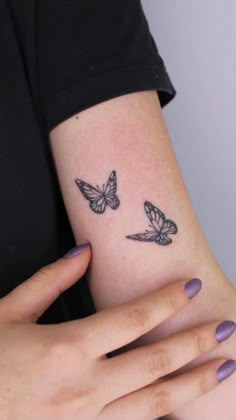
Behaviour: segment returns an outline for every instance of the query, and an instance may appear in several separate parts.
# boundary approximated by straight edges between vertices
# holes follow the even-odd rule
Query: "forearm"
[[[155,92],[142,92],[122,96],[95,106],[66,121],[51,132],[52,150],[57,167],[59,179],[71,224],[77,241],[89,240],[92,244],[93,254],[92,263],[89,276],[92,295],[98,310],[142,294],[178,279],[201,278],[204,286],[200,296],[188,309],[143,338],[141,342],[149,342],[165,336],[181,329],[207,321],[236,317],[235,291],[216,263],[202,233],[193,210],[174,155]],[[108,206],[103,214],[94,213],[75,184],[75,179],[78,178],[94,185],[104,183],[113,169],[116,171],[118,186],[117,194],[120,200],[120,206],[114,211]],[[163,212],[167,218],[173,220],[178,228],[178,233],[169,236],[174,241],[169,245],[163,246],[153,242],[144,242],[128,239],[127,235],[144,232],[150,223],[144,210],[144,201],[150,201]],[[233,339],[214,354],[224,351],[231,357],[236,357],[236,345],[233,349]],[[205,404],[199,401],[191,418],[205,420],[201,411]],[[216,405],[216,392],[207,397]],[[225,387],[229,395],[233,382],[233,378]],[[212,407],[212,416],[216,420],[217,411]],[[184,410],[181,418],[186,419]]]

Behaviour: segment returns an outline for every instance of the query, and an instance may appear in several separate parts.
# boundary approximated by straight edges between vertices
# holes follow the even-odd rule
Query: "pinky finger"
[[[236,362],[232,360],[217,360],[206,364],[200,367],[194,369],[187,373],[178,376],[173,379],[150,385],[140,390],[118,399],[106,406],[101,413],[101,419],[106,420],[110,419],[115,420],[143,420],[152,420],[155,418],[164,416],[171,413],[180,408],[189,402],[211,391],[225,379],[233,374],[236,369]]]

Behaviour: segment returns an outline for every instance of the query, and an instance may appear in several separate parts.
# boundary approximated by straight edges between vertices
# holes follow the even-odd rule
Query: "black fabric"
[[[48,137],[50,130],[65,119],[82,110],[108,99],[131,92],[152,89],[157,91],[162,106],[168,103],[176,94],[158,51],[139,0],[98,0],[0,0],[0,48],[1,54],[0,77],[0,189],[1,193],[0,214],[0,297],[5,295],[44,265],[60,257],[75,244],[61,195],[49,147]],[[52,323],[86,316],[94,311],[85,276],[58,299],[45,313],[40,319],[38,323]]]

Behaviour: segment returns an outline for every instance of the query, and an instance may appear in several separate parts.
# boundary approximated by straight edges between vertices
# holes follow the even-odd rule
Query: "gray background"
[[[142,3],[153,35],[156,41],[159,51],[165,62],[168,72],[177,91],[177,96],[163,111],[181,169],[201,225],[213,252],[224,271],[236,285],[236,255],[235,251],[236,229],[236,82],[236,0],[143,0]]]

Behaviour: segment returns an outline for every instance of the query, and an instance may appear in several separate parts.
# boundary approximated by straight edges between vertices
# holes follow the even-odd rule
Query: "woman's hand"
[[[201,282],[196,279],[186,284],[178,282],[140,298],[107,309],[84,319],[53,325],[43,325],[35,324],[37,320],[46,309],[63,291],[71,286],[86,270],[90,257],[90,246],[81,246],[56,262],[44,267],[0,301],[0,420],[69,420],[136,420],[151,419],[168,414],[188,401],[210,391],[235,370],[236,362],[218,359],[188,373],[171,379],[162,378],[204,353],[212,350],[222,341],[229,337],[235,329],[235,323],[211,323],[176,335],[154,344],[144,346],[110,358],[105,355],[126,345],[182,309],[191,302],[191,298],[200,291]]]

